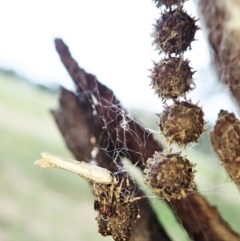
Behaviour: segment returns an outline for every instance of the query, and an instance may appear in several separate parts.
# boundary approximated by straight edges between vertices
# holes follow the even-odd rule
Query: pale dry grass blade
[[[112,173],[106,169],[92,164],[81,161],[74,160],[66,158],[45,152],[42,152],[41,155],[43,159],[38,160],[33,164],[37,165],[42,168],[54,167],[59,168],[75,173],[79,175],[85,179],[95,183],[110,184],[111,184],[116,181]]]

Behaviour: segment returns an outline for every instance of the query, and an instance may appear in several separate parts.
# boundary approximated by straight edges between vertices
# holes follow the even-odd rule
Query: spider
[[[96,199],[94,202],[94,209],[99,212],[99,213],[96,219],[98,224],[98,230],[102,236],[106,236],[111,235],[115,241],[129,241],[131,234],[131,228],[138,218],[140,218],[138,205],[137,200],[144,198],[143,196],[139,197],[134,197],[134,192],[130,191],[131,187],[128,176],[122,178],[120,182],[107,185],[96,183],[95,182],[93,188],[96,195]]]

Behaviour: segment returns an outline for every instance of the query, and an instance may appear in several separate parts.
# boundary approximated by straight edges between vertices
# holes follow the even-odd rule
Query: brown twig
[[[56,39],[55,42],[57,50],[63,63],[77,87],[76,95],[79,96],[80,101],[88,95],[88,99],[96,99],[97,103],[95,105],[98,115],[92,118],[97,121],[97,125],[100,127],[98,133],[95,134],[100,148],[107,148],[106,152],[110,153],[114,151],[114,149],[121,150],[120,156],[121,155],[130,159],[139,166],[144,166],[146,160],[156,151],[160,151],[162,149],[151,133],[136,122],[136,121],[123,114],[127,112],[124,110],[112,91],[97,81],[95,76],[86,72],[78,66],[77,62],[72,57],[66,45],[60,39]],[[103,131],[105,127],[109,147],[106,147],[106,144],[101,136]],[[153,145],[146,151],[146,142],[150,141]],[[129,130],[133,132],[125,131],[123,124],[127,124]],[[90,108],[90,113],[91,115],[92,108]],[[99,116],[103,116],[100,120]],[[108,136],[110,132],[112,136]],[[127,150],[125,147],[127,142]]]
[[[52,111],[58,126],[63,135],[68,146],[78,160],[83,160],[87,162],[92,159],[91,153],[97,143],[99,147],[96,158],[95,159],[98,165],[112,171],[117,171],[116,167],[109,153],[111,153],[114,147],[111,143],[111,138],[110,139],[106,130],[104,133],[103,126],[103,121],[99,117],[99,115],[93,115],[94,112],[88,98],[89,96],[89,92],[78,93],[77,96],[62,87],[60,98],[60,107],[56,110]],[[157,240],[170,241],[170,239],[163,228],[159,224],[155,214],[147,200],[144,199],[139,201],[141,219],[138,219],[136,225],[133,226],[132,232],[131,241],[139,240],[140,241],[150,241]],[[81,72],[80,76],[85,79],[87,76],[94,77],[91,75],[85,75],[85,72]],[[116,160],[120,162],[119,156]],[[108,139],[110,143],[105,143]],[[158,146],[159,150],[162,147]],[[87,96],[84,94],[88,93]]]
[[[134,132],[124,132],[121,128],[121,123],[123,119],[122,113],[123,109],[111,90],[99,83],[93,75],[87,73],[79,67],[77,63],[72,57],[66,45],[60,39],[56,39],[55,42],[57,50],[64,65],[78,88],[77,94],[78,98],[74,95],[66,90],[62,89],[59,110],[53,112],[57,123],[68,145],[73,152],[77,159],[82,160],[82,156],[90,155],[82,148],[80,144],[89,145],[89,138],[93,135],[100,147],[100,156],[105,156],[106,159],[102,158],[98,165],[112,170],[112,160],[109,154],[114,152],[114,148],[122,148],[128,150],[121,153],[124,157],[125,154],[132,162],[137,164],[143,170],[145,161],[157,151],[162,149],[155,139],[154,141],[153,135],[143,128],[135,121],[128,119],[129,129]],[[239,241],[240,237],[230,229],[230,228],[222,219],[214,207],[210,206],[204,198],[198,194],[190,195],[186,199],[172,201],[178,215],[178,217],[191,238],[197,241],[230,241]],[[144,214],[140,220],[143,227],[139,229],[137,225],[133,233],[140,232],[137,236],[133,235],[133,240],[163,240],[169,240],[161,227],[157,223],[154,216],[154,221],[149,221],[149,212],[151,216],[153,211],[145,206],[147,201],[141,201],[145,203],[142,207]],[[98,114],[94,116],[92,106],[88,100],[94,97],[99,104],[95,104]],[[81,133],[83,130],[87,133],[86,140],[81,139]],[[104,140],[110,140],[108,147],[104,146]],[[105,127],[107,132],[102,132]],[[78,153],[82,150],[84,154]],[[162,239],[158,235],[162,235]],[[158,230],[156,234],[155,229]]]
[[[95,122],[98,123],[98,115],[94,116],[92,114],[91,105],[87,104],[88,100],[82,96],[81,101],[72,93],[62,87],[60,98],[60,106],[58,110],[54,110],[53,114],[60,130],[63,135],[68,146],[78,160],[84,160],[88,162],[91,158],[91,152],[94,147],[90,140],[96,137],[96,143],[100,140],[100,145],[104,145],[102,140],[107,140],[108,136],[102,132],[102,127],[91,125]],[[136,225],[133,226],[131,241],[139,240],[142,241],[146,240],[151,241],[157,240],[170,241],[170,238],[159,224],[155,215],[149,203],[145,199],[139,201],[141,219],[138,219]],[[105,153],[106,149],[100,148],[95,159],[98,163],[98,165],[112,171],[116,171],[116,167],[109,155]]]

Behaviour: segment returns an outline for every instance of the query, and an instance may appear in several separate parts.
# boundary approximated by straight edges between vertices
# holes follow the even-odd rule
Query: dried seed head
[[[131,229],[135,222],[140,217],[139,213],[138,200],[144,197],[135,197],[133,189],[134,188],[128,178],[129,177],[123,177],[120,182],[109,185],[102,184],[98,183],[94,183],[93,189],[96,196],[96,199],[94,203],[94,210],[98,211],[98,215],[96,219],[98,224],[98,229],[99,233],[103,236],[107,236],[111,235],[115,241],[128,241],[131,236]]]
[[[130,239],[131,235],[131,229],[133,225],[136,221],[138,217],[139,210],[137,202],[129,202],[131,203],[127,203],[120,205],[121,204],[116,205],[116,209],[114,211],[108,219],[104,219],[103,216],[99,214],[96,219],[98,224],[98,228],[99,234],[100,232],[102,236],[106,236],[111,235],[115,241],[126,240],[126,241]]]
[[[189,65],[189,61],[182,58],[184,57],[172,57],[170,58],[166,58],[162,60],[158,63],[154,63],[154,67],[152,71],[151,77],[152,81],[151,84],[155,90],[158,95],[164,99],[170,99],[168,98],[174,99],[182,96],[185,97],[185,93],[194,88],[190,85],[195,85],[191,76],[195,73],[191,71],[191,67]]]
[[[125,240],[126,241],[130,239],[131,233],[131,229],[134,223],[135,222],[136,222],[139,211],[137,202],[132,202],[134,203],[126,203],[125,205],[121,205],[117,206],[116,215],[113,215],[113,216],[110,221],[110,225],[112,230],[114,240],[117,241]]]
[[[240,120],[236,117],[234,113],[230,113],[225,110],[220,110],[218,115],[218,119],[211,134],[211,139],[213,147],[215,151],[219,156],[221,160],[223,165],[231,177],[240,188]]]
[[[162,6],[166,6],[166,8],[170,8],[174,5],[179,5],[185,2],[187,0],[154,0],[155,3],[158,8]]]
[[[177,9],[168,11],[163,13],[161,17],[155,25],[155,29],[152,35],[154,39],[153,43],[155,43],[159,49],[167,53],[172,53],[179,54],[185,51],[189,47],[191,43],[194,39],[195,32],[200,28],[194,23],[197,21],[180,8]]]
[[[159,127],[163,134],[170,143],[174,142],[181,146],[185,147],[188,143],[193,142],[197,142],[200,136],[204,131],[204,126],[205,122],[203,118],[204,114],[201,108],[189,102],[184,101],[182,102],[176,101],[173,105],[167,106],[163,112],[159,115],[160,119]]]
[[[147,160],[145,171],[144,169],[145,176],[145,180],[146,184],[153,188],[154,192],[160,197],[169,201],[173,198],[174,199],[179,199],[183,198],[190,192],[195,191],[196,187],[193,181],[195,174],[194,165],[186,158],[181,156],[180,153],[173,153],[155,152],[154,157]]]

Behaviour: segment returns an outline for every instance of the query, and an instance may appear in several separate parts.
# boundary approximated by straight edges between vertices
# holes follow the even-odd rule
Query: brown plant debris
[[[109,108],[100,109],[99,115],[94,115],[91,104],[86,96],[89,92],[95,94],[94,90],[98,90],[95,96],[100,103],[103,100],[107,100],[104,104],[108,103],[110,106],[118,104],[119,108],[122,108],[111,90],[99,82],[96,77],[88,73],[81,68],[73,58],[64,42],[60,39],[56,39],[54,43],[64,65],[78,88],[78,93],[82,93],[81,98],[63,88],[61,92],[60,103],[59,109],[53,112],[56,122],[64,137],[66,142],[78,160],[91,160],[92,143],[88,140],[93,135],[96,139],[97,144],[103,139],[110,139],[115,141],[114,145],[109,145],[108,149],[104,148],[100,148],[97,158],[97,164],[112,171],[112,159],[108,153],[119,145],[115,137],[116,133],[115,130],[120,124],[119,111],[111,111],[109,114]],[[172,199],[171,203],[173,203],[174,208],[182,225],[188,233],[191,238],[196,241],[240,241],[239,235],[231,230],[229,226],[218,213],[215,207],[211,206],[204,197],[197,193],[178,200]],[[122,134],[118,136],[120,142],[125,143],[125,148],[129,149],[129,159],[143,170],[144,166],[142,160],[146,160],[151,157],[155,150],[160,151],[162,148],[151,133],[146,133],[146,129],[141,127],[138,123],[129,122],[129,128],[134,131],[134,135],[123,136]],[[154,241],[156,240],[167,241],[171,240],[157,220],[155,215],[147,200],[143,199],[139,201],[141,219],[137,219],[137,223],[132,228],[131,241]],[[109,120],[115,120],[113,124],[107,126],[108,135],[102,130],[106,127],[100,118],[96,121],[98,116],[102,115],[108,124]],[[144,140],[144,144],[135,140]],[[139,159],[139,154],[144,158]],[[100,160],[98,156],[102,156]]]
[[[172,53],[179,54],[187,50],[191,43],[194,39],[195,33],[199,28],[196,24],[196,20],[187,14],[181,7],[177,9],[164,12],[154,26],[155,27],[154,31],[152,35],[154,39],[153,43],[161,50],[165,52],[170,54]]]
[[[194,73],[191,69],[193,69],[189,65],[189,60],[184,60],[182,56],[180,57],[176,57],[166,58],[162,59],[159,63],[154,63],[154,68],[152,69],[151,78],[152,79],[151,84],[155,90],[158,95],[164,99],[175,99],[182,96],[185,97],[185,93],[193,89],[194,82],[192,77]]]
[[[137,166],[142,167],[147,159],[151,156],[154,150],[162,150],[161,145],[157,142],[152,134],[148,130],[132,119],[127,120],[130,130],[134,130],[134,136],[133,132],[123,131],[120,127],[124,117],[121,113],[125,111],[111,89],[100,83],[95,76],[82,69],[74,59],[65,43],[60,39],[56,39],[55,42],[57,51],[61,58],[62,63],[66,68],[74,82],[77,88],[77,95],[63,88],[61,90],[59,103],[61,104],[58,109],[53,111],[54,117],[59,128],[68,146],[73,153],[77,160],[82,160],[89,162],[92,158],[92,151],[95,146],[91,140],[94,136],[98,148],[98,152],[95,160],[98,165],[113,172],[119,171],[113,161],[112,154],[118,149],[123,151],[115,156],[115,162],[121,166],[120,156],[126,156]],[[146,199],[140,199],[139,205],[141,219],[137,219],[136,225],[132,225],[130,241],[152,241],[161,239],[163,241],[170,241],[171,239],[163,228],[159,223],[153,209]],[[91,95],[97,99],[98,105],[95,105],[95,112],[93,109],[93,104],[91,101]],[[147,142],[152,144],[145,148]],[[129,151],[124,153],[126,146]],[[143,194],[139,193],[136,195],[140,196]]]
[[[123,177],[121,181],[118,185],[112,184],[113,185],[94,184],[94,191],[97,198],[94,203],[94,209],[99,212],[99,213],[96,219],[98,223],[98,231],[104,236],[111,235],[115,241],[128,241],[131,236],[131,230],[133,225],[139,217],[139,210],[137,200],[144,198],[142,197],[135,197],[133,190],[131,193],[130,189],[128,177]]]
[[[149,185],[158,196],[169,201],[172,199],[178,199],[185,198],[187,194],[191,192],[196,191],[196,186],[194,182],[194,174],[195,172],[194,167],[195,165],[191,163],[188,159],[180,155],[182,153],[160,152],[155,152],[153,158],[149,158],[147,161],[146,167],[144,171],[145,175],[145,181],[147,185]]]
[[[158,8],[162,6],[165,6],[166,8],[170,8],[174,5],[178,5],[178,6],[184,3],[186,0],[154,0],[155,3]]]
[[[169,107],[168,105],[160,115],[159,113],[160,121],[159,125],[162,133],[166,138],[169,143],[175,143],[179,145],[185,147],[188,143],[193,142],[197,142],[200,136],[204,132],[204,128],[205,122],[203,118],[204,114],[201,108],[189,102],[185,101],[181,102],[177,101]]]
[[[240,122],[233,113],[229,113],[229,112],[222,109],[218,115],[218,119],[214,127],[214,129],[211,133],[211,139],[213,147],[215,151],[219,156],[221,160],[223,165],[231,177],[235,182],[240,189]]]

